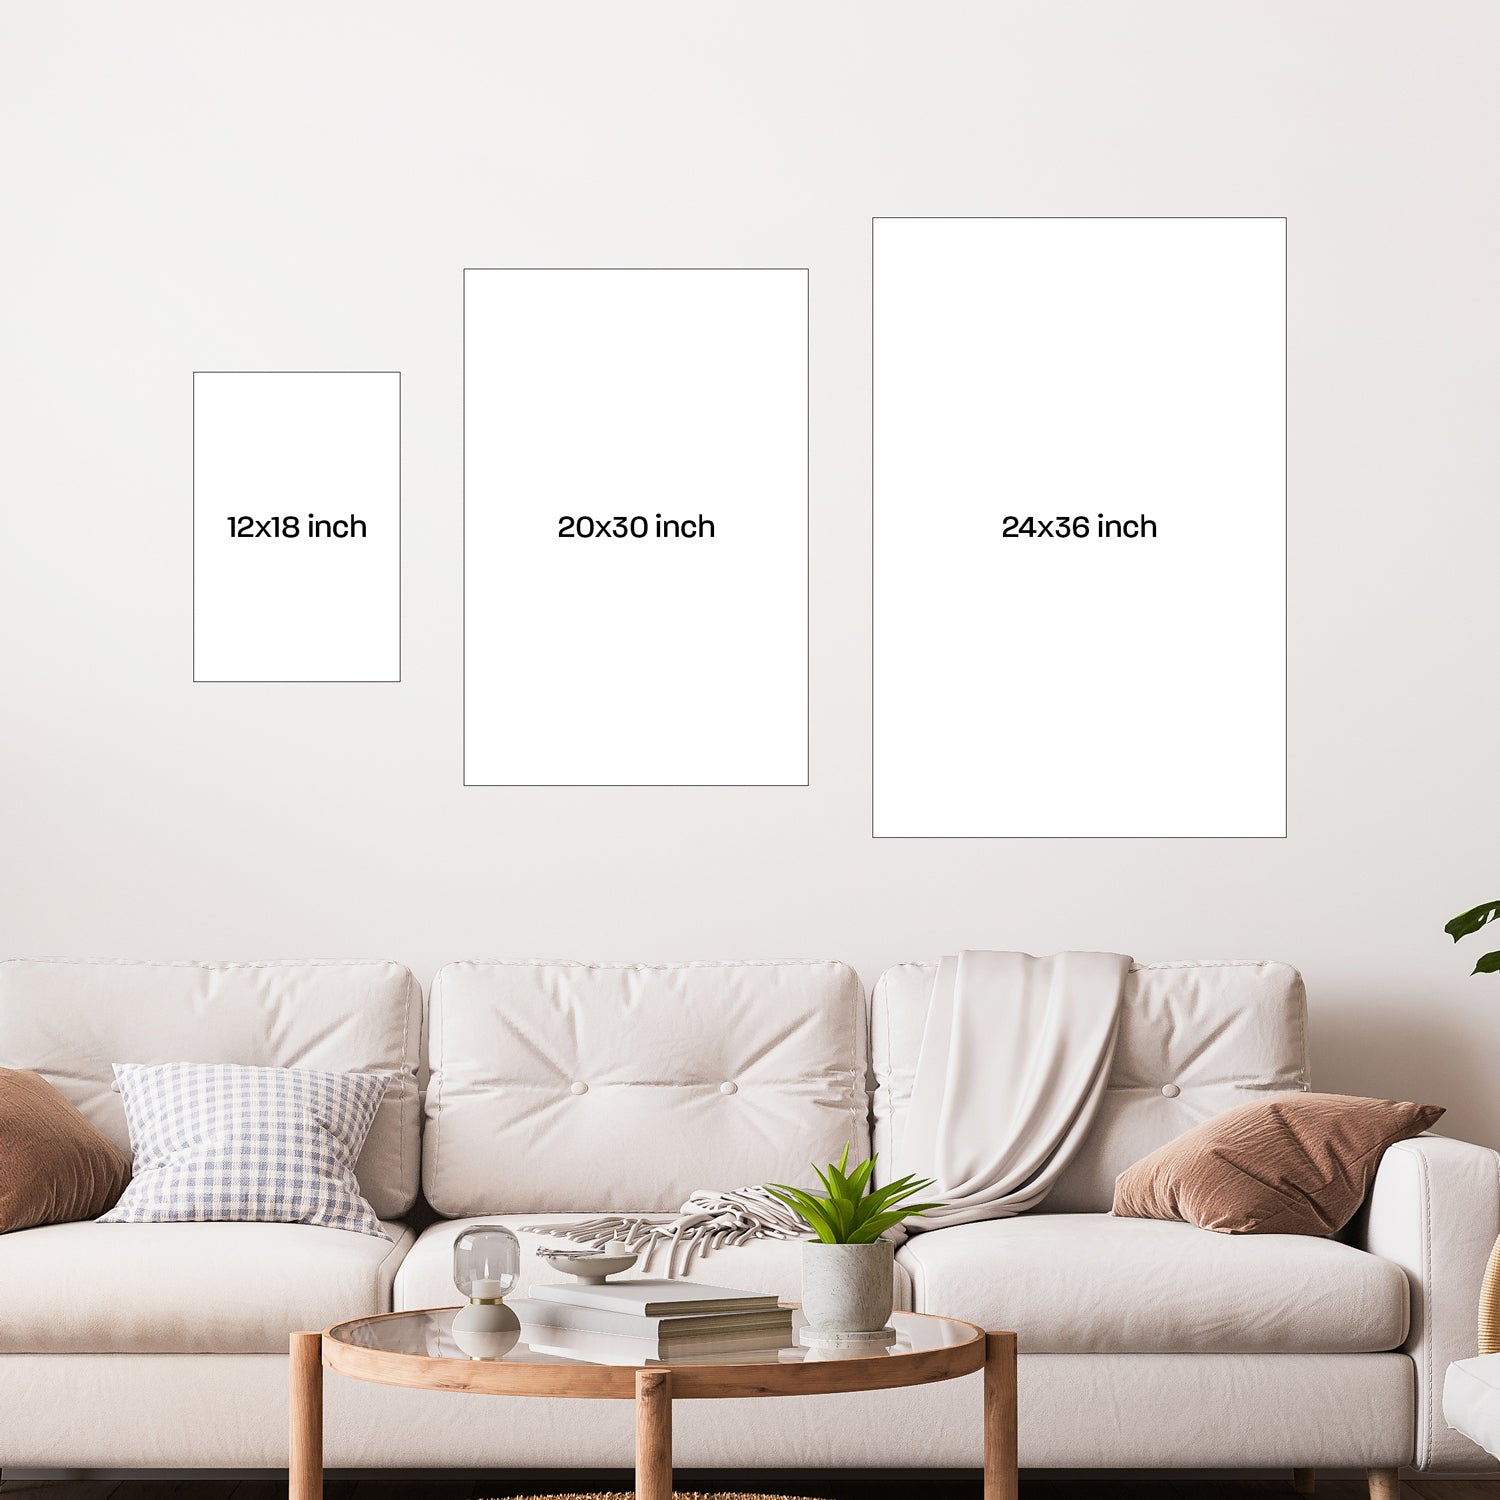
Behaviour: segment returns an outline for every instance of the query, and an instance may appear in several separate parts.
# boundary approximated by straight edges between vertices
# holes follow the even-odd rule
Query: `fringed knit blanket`
[[[1072,952],[1040,958],[1021,953],[966,951],[941,961],[931,996],[910,1104],[898,1150],[900,1171],[934,1179],[935,1187],[923,1195],[946,1204],[907,1224],[911,1232],[1012,1215],[1037,1207],[1085,1139],[1106,1086],[1116,1040],[1120,1000],[1131,959],[1119,954]],[[665,1275],[680,1276],[700,1256],[757,1239],[810,1239],[810,1226],[761,1186],[694,1193],[675,1215],[608,1215],[570,1225],[536,1224],[526,1229],[597,1248],[615,1239],[640,1252],[642,1270],[658,1269],[665,1254]]]
[[[675,1215],[607,1215],[571,1224],[522,1226],[528,1232],[549,1235],[597,1248],[618,1240],[640,1254],[639,1268],[647,1272],[656,1270],[670,1278],[686,1274],[693,1261],[718,1249],[745,1244],[756,1239],[792,1240],[812,1237],[810,1228],[796,1212],[773,1198],[763,1185],[734,1190],[694,1192]]]

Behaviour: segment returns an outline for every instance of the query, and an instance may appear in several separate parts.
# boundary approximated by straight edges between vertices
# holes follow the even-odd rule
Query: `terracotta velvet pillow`
[[[1335,1094],[1287,1094],[1228,1111],[1191,1130],[1134,1164],[1116,1179],[1114,1215],[1182,1221],[1226,1234],[1290,1233],[1323,1236],[1341,1229],[1361,1206],[1386,1147],[1427,1130],[1445,1111],[1440,1107]]]
[[[38,1073],[24,1070],[0,1069],[0,1233],[48,1224],[96,1218],[113,1206],[131,1179],[131,1160]]]

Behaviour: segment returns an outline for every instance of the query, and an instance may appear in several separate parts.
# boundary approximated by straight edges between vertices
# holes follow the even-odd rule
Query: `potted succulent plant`
[[[798,1212],[817,1236],[802,1251],[803,1313],[816,1335],[873,1334],[885,1330],[893,1307],[893,1243],[882,1236],[905,1220],[942,1204],[909,1201],[932,1186],[932,1180],[907,1176],[866,1193],[876,1161],[874,1155],[849,1171],[847,1143],[838,1164],[814,1169],[825,1191],[820,1195],[778,1183],[767,1188],[781,1202]]]

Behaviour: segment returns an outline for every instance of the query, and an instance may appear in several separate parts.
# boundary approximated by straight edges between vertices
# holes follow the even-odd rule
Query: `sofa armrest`
[[[1486,1264],[1500,1232],[1500,1156],[1488,1148],[1426,1134],[1391,1146],[1383,1156],[1371,1191],[1363,1231],[1363,1248],[1402,1267],[1411,1286],[1410,1327],[1402,1349],[1412,1357],[1416,1368],[1415,1465],[1421,1469],[1474,1469],[1494,1466],[1484,1451],[1447,1426],[1441,1414],[1442,1385],[1449,1363],[1476,1355],[1478,1306]]]

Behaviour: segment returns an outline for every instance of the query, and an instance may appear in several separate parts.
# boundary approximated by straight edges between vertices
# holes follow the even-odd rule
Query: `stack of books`
[[[684,1359],[706,1362],[752,1361],[757,1352],[773,1358],[776,1351],[792,1343],[792,1309],[779,1306],[777,1297],[685,1281],[640,1278],[613,1282],[533,1285],[530,1297],[508,1300],[523,1326],[523,1338],[535,1351],[597,1363],[641,1365]]]

